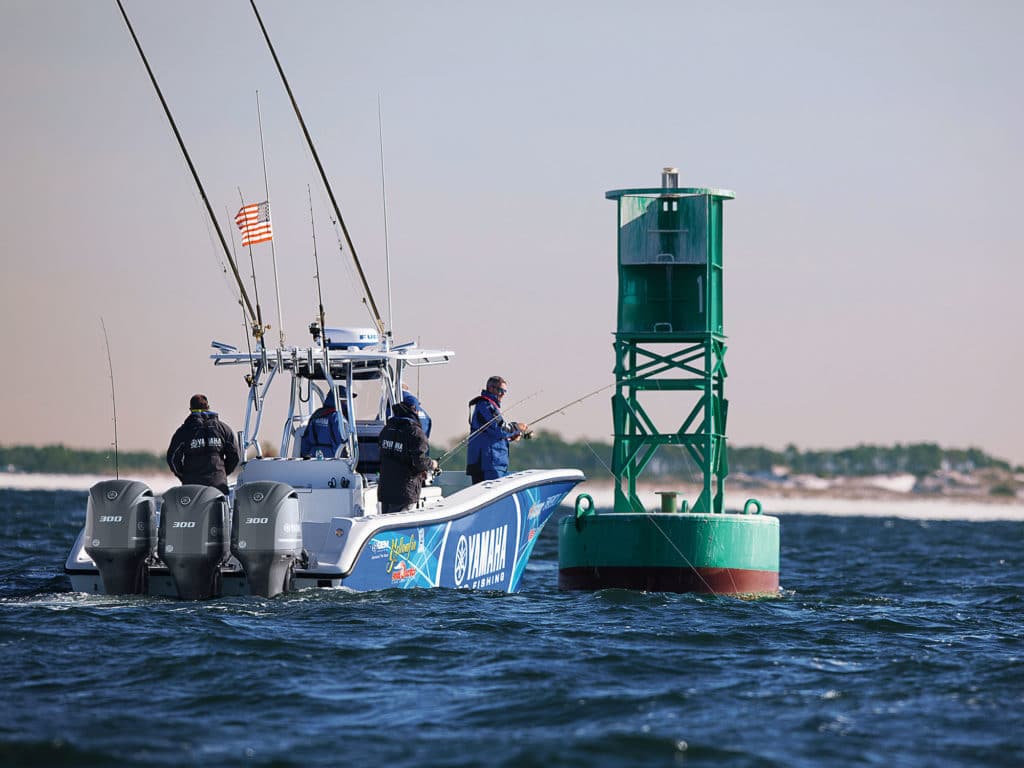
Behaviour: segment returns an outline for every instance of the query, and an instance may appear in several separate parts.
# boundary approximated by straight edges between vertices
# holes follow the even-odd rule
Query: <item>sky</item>
[[[493,373],[509,380],[509,417],[527,422],[611,382],[617,291],[615,207],[606,190],[659,186],[662,166],[679,167],[681,185],[733,189],[723,222],[730,443],[812,449],[929,441],[949,447],[973,447],[1024,465],[1024,410],[1021,406],[1024,252],[1018,191],[1024,173],[1023,4],[1016,2],[453,2],[263,2],[258,3],[385,319],[392,316],[396,339],[456,351],[450,365],[424,370],[415,383],[441,442],[466,435],[467,402]],[[198,390],[235,430],[241,427],[246,389],[239,368],[212,368],[211,339],[246,347],[242,318],[213,228],[114,1],[0,0],[0,205],[4,220],[0,320],[5,333],[0,443],[105,448],[114,440],[113,404],[120,450],[162,450]],[[286,344],[306,346],[317,305],[313,231],[329,326],[367,326],[348,251],[340,253],[326,195],[248,2],[124,2],[226,236],[239,203],[265,200],[258,114],[262,121]],[[539,424],[572,439],[611,440],[612,424],[608,389]],[[259,299],[276,337],[278,322],[269,245],[254,253]],[[387,204],[385,241],[381,144]]]

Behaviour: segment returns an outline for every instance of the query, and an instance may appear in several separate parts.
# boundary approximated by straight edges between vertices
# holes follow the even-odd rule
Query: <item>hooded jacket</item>
[[[518,429],[504,420],[498,402],[484,389],[480,395],[468,403],[473,409],[470,418],[470,426],[471,436],[468,441],[467,454],[467,474],[474,474],[471,470],[475,467],[482,473],[485,479],[494,479],[508,474],[509,456],[509,440],[520,433]]]
[[[334,393],[330,392],[324,402],[324,405],[313,412],[303,433],[300,445],[300,453],[303,458],[310,458],[320,456],[324,458],[332,458],[336,455],[338,447],[344,442],[344,428],[341,414],[336,408]]]
[[[388,421],[380,433],[379,440],[381,461],[378,489],[378,500],[384,504],[408,506],[418,502],[424,480],[423,473],[431,469],[432,463],[428,455],[428,441],[413,409],[403,402],[394,406],[394,415]]]
[[[219,420],[217,413],[210,411],[193,411],[173,435],[166,456],[168,466],[183,484],[198,484],[216,487],[224,493],[228,493],[227,475],[233,472],[239,462],[239,455],[231,428]]]

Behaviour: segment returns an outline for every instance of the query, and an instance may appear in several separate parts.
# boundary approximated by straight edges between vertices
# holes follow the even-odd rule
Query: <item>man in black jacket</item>
[[[419,404],[411,394],[407,394],[405,399],[393,406],[393,415],[380,433],[379,440],[381,460],[378,488],[378,499],[381,503],[383,513],[398,512],[414,507],[418,503],[427,472],[437,470],[437,462],[428,457],[428,441],[417,416]]]
[[[239,465],[239,455],[231,428],[219,420],[217,413],[210,411],[207,396],[197,393],[190,399],[190,414],[173,435],[166,456],[168,466],[183,484],[196,484],[214,486],[227,495],[229,489],[226,477]]]

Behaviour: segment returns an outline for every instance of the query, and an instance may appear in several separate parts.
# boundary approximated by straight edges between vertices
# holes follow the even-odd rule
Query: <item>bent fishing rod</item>
[[[386,329],[347,228],[322,164],[291,88],[254,0],[250,0],[250,3],[289,98],[333,208],[359,276],[365,296],[368,300],[372,318],[382,338],[390,336],[390,332]]]
[[[132,26],[121,0],[115,0],[162,106],[197,187],[210,219],[215,229],[238,286],[253,332],[258,338],[262,338],[262,330],[257,323],[257,316],[250,301],[236,264],[228,248],[226,240],[217,220],[198,174],[189,154],[169,108]]]
[[[515,408],[540,394],[543,390],[538,390],[511,405],[503,411],[499,407],[498,412],[495,416],[486,422],[480,427],[470,433],[437,460],[439,465],[450,457],[463,445],[472,438],[486,429],[491,425],[503,417],[504,413],[510,411]]]

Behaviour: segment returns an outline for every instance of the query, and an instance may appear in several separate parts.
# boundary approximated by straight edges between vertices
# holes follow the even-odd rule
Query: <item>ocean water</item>
[[[1024,761],[1024,521],[967,522],[782,514],[782,594],[778,599],[747,601],[726,597],[624,592],[564,593],[557,590],[557,527],[544,529],[519,595],[441,590],[356,593],[314,589],[274,599],[232,598],[192,604],[163,599],[95,597],[70,593],[62,572],[64,558],[82,524],[85,492],[0,491],[0,765],[133,766],[233,765],[300,766],[1022,766]]]

